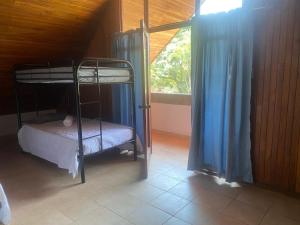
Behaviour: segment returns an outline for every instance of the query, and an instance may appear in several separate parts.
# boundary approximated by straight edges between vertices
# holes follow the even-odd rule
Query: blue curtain
[[[250,109],[251,87],[252,64],[253,50],[253,35],[252,20],[250,14],[241,9],[237,9],[228,13],[222,13],[195,17],[192,22],[192,134],[188,166],[189,170],[201,170],[205,169],[216,172],[220,176],[226,178],[227,181],[241,181],[252,182],[252,172],[250,152],[251,145],[250,138]]]
[[[113,41],[113,57],[120,59],[124,59],[130,61],[133,65],[135,73],[135,86],[136,116],[137,134],[141,142],[144,143],[144,132],[143,115],[143,111],[137,107],[142,104],[143,102],[142,95],[143,91],[142,87],[142,78],[143,74],[142,67],[142,50],[143,46],[142,39],[142,32],[138,31],[128,33],[115,37]],[[131,117],[131,113],[130,90],[129,86],[125,85],[113,85],[112,91],[113,109],[113,120],[114,122],[126,125],[132,125]]]

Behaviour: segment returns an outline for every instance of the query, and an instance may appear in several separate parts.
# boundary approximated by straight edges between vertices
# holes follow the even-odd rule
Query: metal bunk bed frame
[[[65,74],[73,74],[73,79],[55,78],[32,78],[33,81],[39,81],[33,85],[46,84],[54,85],[58,83],[51,83],[48,81],[67,81],[59,84],[73,84],[73,86],[75,97],[76,113],[78,137],[78,147],[79,145],[78,154],[79,168],[81,175],[81,182],[85,183],[86,179],[85,176],[84,161],[85,157],[103,153],[102,132],[102,118],[101,87],[102,85],[123,84],[127,84],[130,86],[131,110],[132,133],[133,135],[132,139],[126,142],[133,144],[134,156],[134,160],[137,160],[136,124],[135,97],[135,75],[133,66],[129,61],[117,59],[105,58],[84,58],[77,66],[72,60],[72,72],[63,72]],[[99,110],[98,116],[99,122],[99,134],[83,138],[82,131],[82,120],[81,105],[90,105],[92,104],[98,104]],[[16,99],[18,130],[21,129],[23,121],[22,116],[20,86],[28,84],[17,77],[16,71],[21,68],[22,69],[44,68],[51,69],[51,65],[48,61],[48,65],[34,64],[30,64],[16,65],[14,68],[14,75]],[[130,71],[130,77],[129,81],[123,82],[109,82],[101,83],[99,78],[104,77],[106,78],[115,76],[102,76],[99,73],[99,69],[109,65],[120,65],[116,68],[126,68]],[[85,85],[97,85],[98,89],[97,93],[98,101],[81,102],[80,93],[80,84]],[[100,138],[100,148],[98,152],[86,155],[84,155],[83,140],[98,137]],[[94,76],[79,76],[79,71],[86,69],[95,69]],[[81,82],[80,78],[89,78],[96,79],[96,82],[86,82],[88,81]],[[56,74],[61,72],[39,72],[35,74]],[[29,72],[27,73],[22,73],[22,75],[33,75],[36,73]],[[117,148],[126,143],[121,144],[112,148]],[[27,78],[26,81],[31,80]]]

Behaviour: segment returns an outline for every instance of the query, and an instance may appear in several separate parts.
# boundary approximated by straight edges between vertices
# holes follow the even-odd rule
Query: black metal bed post
[[[18,130],[21,129],[22,125],[22,119],[21,110],[19,90],[19,83],[17,81],[17,77],[15,67],[14,69],[14,80],[15,90],[16,104],[17,116],[17,120]]]
[[[134,161],[138,160],[137,159],[137,140],[136,135],[137,137],[136,126],[136,117],[135,98],[136,100],[135,91],[135,75],[133,65],[128,61],[126,61],[127,66],[130,70],[132,77],[131,83],[129,83],[130,90],[131,106],[132,123],[133,131],[133,139]],[[129,33],[129,36],[133,37],[135,31]],[[128,57],[130,58],[130,51]]]
[[[99,110],[98,114],[99,124],[100,142],[100,146],[102,152],[103,151],[103,147],[102,134],[102,106],[101,89],[99,79],[99,59],[97,59],[96,62],[96,71],[97,81],[98,95],[99,99],[98,100],[99,107],[98,111]]]
[[[134,161],[138,160],[137,159],[137,139],[136,116],[136,111],[135,88],[135,73],[133,68],[132,65],[128,64],[130,65],[130,69],[132,74],[132,83],[130,85],[131,89],[131,93],[132,111],[132,119],[133,125],[132,123],[133,129],[133,135],[134,145],[133,143],[134,151]]]
[[[40,87],[41,86],[37,85],[34,90],[35,90],[35,112],[37,118],[40,114],[39,103],[39,99]]]
[[[80,96],[80,92],[79,88],[80,86],[78,78],[78,71],[80,67],[80,64],[76,69],[74,62],[72,62],[73,70],[74,87],[75,95],[76,106],[77,116],[77,121],[78,137],[79,157],[79,167],[81,174],[81,182],[84,183],[85,183],[85,179],[84,160],[83,144],[82,135],[82,128],[81,113]]]

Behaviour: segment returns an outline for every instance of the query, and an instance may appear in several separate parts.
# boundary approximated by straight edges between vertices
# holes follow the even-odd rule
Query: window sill
[[[191,105],[191,95],[187,94],[175,94],[157,93],[151,93],[151,102],[154,103],[170,104],[175,105]]]

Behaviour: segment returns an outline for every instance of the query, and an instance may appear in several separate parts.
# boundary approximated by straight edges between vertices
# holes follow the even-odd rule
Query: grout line
[[[172,216],[173,217],[180,211],[184,208],[191,203],[193,202],[189,200],[187,200],[185,199],[175,195],[171,193],[168,194],[171,194],[182,199],[187,201],[187,203],[183,206],[179,208],[181,209],[179,209],[173,214],[169,212],[167,212],[167,211],[156,206],[151,204],[149,201],[149,203],[151,206],[164,212]]]
[[[130,222],[127,218],[120,214],[116,212],[108,207],[104,205],[100,205],[97,201],[96,203],[97,205],[106,209],[110,211],[114,214],[120,217],[125,220],[129,223],[133,225],[134,225],[134,224]],[[131,213],[133,213],[132,211]]]
[[[271,209],[271,207],[269,207],[266,211],[265,213],[261,218],[258,224],[261,225],[264,219],[267,215]]]
[[[163,225],[170,221],[174,216],[171,217],[162,224]]]

